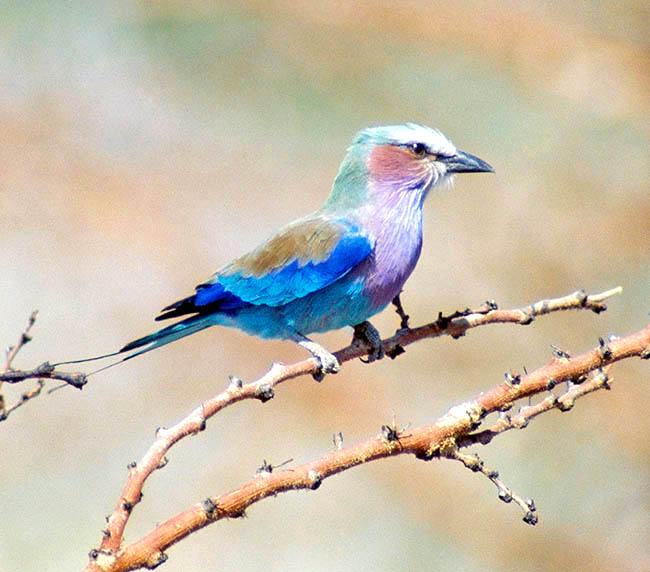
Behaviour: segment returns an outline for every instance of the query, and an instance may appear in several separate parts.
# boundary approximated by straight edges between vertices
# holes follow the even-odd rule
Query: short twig
[[[20,336],[18,341],[15,345],[8,348],[5,363],[2,372],[5,372],[9,370],[15,357],[22,347],[32,339],[29,333],[35,322],[39,310],[34,310],[31,314],[25,327]]]
[[[30,400],[40,395],[45,383],[42,379],[38,379],[35,386],[30,390],[22,394],[19,399],[14,402],[11,406],[7,407],[4,411],[0,411],[0,421],[5,419],[14,411],[23,405]]]
[[[524,512],[523,520],[526,524],[535,525],[538,523],[538,519],[534,502],[532,499],[524,499],[511,489],[507,487],[499,477],[498,471],[489,469],[477,455],[460,453],[456,447],[451,447],[444,452],[444,457],[460,461],[466,467],[473,471],[484,475],[497,487],[499,499],[507,503],[514,501]]]

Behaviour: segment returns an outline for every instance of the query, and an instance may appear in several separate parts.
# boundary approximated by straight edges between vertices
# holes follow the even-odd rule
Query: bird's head
[[[369,195],[416,193],[423,200],[432,187],[452,180],[455,173],[478,172],[495,172],[490,165],[476,156],[459,150],[441,132],[422,125],[409,123],[405,124],[367,128],[359,133],[350,147],[337,176],[328,203],[347,203],[347,207],[354,206],[354,202],[366,200]]]

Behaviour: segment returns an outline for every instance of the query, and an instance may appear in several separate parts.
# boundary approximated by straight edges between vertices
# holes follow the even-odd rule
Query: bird
[[[383,357],[380,335],[368,320],[383,310],[397,297],[416,266],[422,250],[423,204],[431,191],[450,185],[458,173],[494,172],[493,168],[480,158],[460,150],[438,130],[414,123],[367,127],[356,134],[341,164],[328,197],[316,211],[285,226],[255,248],[219,269],[206,281],[196,286],[194,293],[163,308],[156,321],[181,318],[176,322],[126,344],[116,352],[66,363],[75,363],[124,354],[122,362],[213,326],[232,327],[263,338],[290,340],[305,348],[316,360],[315,379],[320,380],[328,373],[336,373],[340,367],[337,358],[308,335],[352,326],[359,341],[365,343],[376,358]]]

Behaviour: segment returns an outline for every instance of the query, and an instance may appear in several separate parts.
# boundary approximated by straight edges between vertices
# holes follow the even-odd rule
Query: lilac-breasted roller
[[[477,157],[459,150],[439,131],[409,122],[403,125],[382,126],[365,129],[356,136],[341,165],[328,198],[319,210],[287,225],[256,248],[218,270],[210,279],[196,287],[195,293],[164,308],[156,320],[180,317],[184,319],[125,345],[113,355],[135,351],[123,359],[129,359],[214,325],[234,327],[256,336],[292,340],[311,352],[320,364],[320,375],[338,370],[339,364],[332,354],[308,338],[308,334],[361,325],[371,328],[366,341],[377,341],[376,330],[365,321],[382,310],[397,296],[416,265],[422,249],[422,204],[431,190],[453,180],[454,173],[473,172],[493,172],[492,166]]]

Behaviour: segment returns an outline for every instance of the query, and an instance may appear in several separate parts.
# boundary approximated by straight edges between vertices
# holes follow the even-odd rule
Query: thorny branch
[[[166,560],[165,550],[184,537],[214,521],[243,515],[246,508],[257,501],[280,492],[303,488],[316,489],[325,478],[363,463],[393,455],[410,453],[424,460],[440,457],[456,459],[472,470],[484,475],[497,486],[500,498],[506,502],[513,501],[523,509],[525,523],[536,524],[537,516],[533,501],[519,496],[501,481],[497,472],[487,468],[477,456],[460,453],[459,449],[478,444],[488,444],[496,435],[513,428],[523,428],[536,416],[551,409],[569,410],[578,398],[602,388],[609,389],[608,369],[615,361],[636,355],[646,359],[650,358],[650,325],[644,330],[622,339],[600,340],[599,346],[590,352],[572,358],[565,352],[555,349],[550,364],[523,376],[506,374],[505,382],[471,401],[452,408],[433,424],[406,432],[393,426],[383,426],[380,436],[345,448],[338,444],[335,450],[312,462],[289,469],[274,472],[278,467],[265,466],[253,480],[226,494],[205,500],[158,526],[147,536],[126,547],[122,547],[124,531],[132,510],[141,498],[144,483],[154,470],[164,467],[167,462],[165,454],[179,440],[205,429],[207,420],[222,409],[244,399],[258,399],[263,402],[273,398],[275,386],[296,377],[316,371],[317,364],[311,359],[289,365],[274,364],[269,372],[256,381],[246,384],[233,376],[226,390],[204,403],[172,428],[159,430],[154,443],[140,462],[129,465],[129,475],[116,509],[109,517],[100,548],[91,552],[87,570],[125,570],[155,567]],[[518,309],[499,310],[494,302],[488,302],[479,309],[456,312],[448,316],[440,314],[436,322],[410,329],[398,296],[394,301],[402,326],[393,337],[383,340],[384,352],[393,358],[405,352],[404,347],[421,339],[446,335],[458,338],[471,328],[496,323],[530,324],[537,316],[568,309],[589,309],[597,313],[607,309],[603,301],[622,290],[617,288],[591,296],[579,291],[561,298],[546,300]],[[16,383],[31,378],[38,379],[38,385],[23,396],[21,401],[2,411],[7,414],[41,392],[45,378],[60,379],[80,389],[87,381],[83,373],[58,372],[47,362],[31,370],[17,371],[10,367],[20,348],[31,339],[29,333],[35,319],[34,312],[16,345],[8,350],[4,367],[0,374],[0,382]],[[567,382],[567,391],[558,397],[552,394],[537,404],[523,407],[514,416],[506,413],[517,400],[551,390],[560,382]],[[366,355],[367,349],[352,343],[335,354],[341,363]],[[497,421],[486,429],[478,430],[487,414],[501,411]]]
[[[280,471],[264,470],[238,488],[222,495],[205,499],[159,525],[145,537],[125,547],[121,547],[121,535],[117,542],[112,532],[122,509],[126,518],[139,499],[124,495],[115,513],[109,517],[101,548],[91,551],[87,571],[117,571],[156,567],[167,559],[165,550],[191,533],[218,520],[241,517],[249,506],[267,497],[291,490],[318,488],[325,478],[367,462],[401,454],[412,454],[423,460],[443,457],[456,459],[472,470],[483,474],[497,486],[500,499],[506,502],[515,501],[524,511],[524,522],[534,525],[537,520],[535,504],[531,499],[524,499],[512,491],[501,481],[497,472],[489,469],[475,456],[459,453],[458,449],[482,441],[472,436],[482,435],[477,430],[488,414],[510,409],[518,399],[547,391],[559,382],[580,383],[552,401],[562,405],[523,408],[516,417],[529,420],[543,411],[554,408],[569,409],[577,399],[599,388],[608,388],[610,381],[604,371],[611,363],[634,356],[650,360],[650,325],[643,330],[621,339],[616,339],[574,358],[553,358],[549,364],[524,376],[513,376],[471,401],[452,407],[446,414],[430,425],[405,431],[392,426],[383,426],[381,435],[344,448],[338,448],[313,461]],[[150,452],[166,450],[172,432],[178,428],[161,431]],[[129,482],[141,471],[150,471],[144,464],[151,460],[146,457],[141,463],[130,466]],[[136,493],[127,486],[125,494]]]
[[[404,312],[398,294],[393,301],[402,324],[395,335],[383,341],[384,353],[393,359],[405,352],[404,347],[422,339],[449,335],[456,339],[462,336],[469,330],[481,326],[499,323],[530,324],[538,316],[561,310],[586,309],[599,313],[607,309],[604,300],[621,292],[623,288],[619,287],[589,296],[583,291],[578,291],[564,297],[540,301],[525,307],[500,311],[494,301],[487,302],[476,310],[465,309],[444,317],[441,312],[436,321],[413,329],[408,326],[409,316]],[[205,418],[209,418],[221,409],[238,401],[254,398],[266,401],[274,396],[274,386],[297,377],[318,372],[318,365],[314,357],[288,365],[275,363],[269,371],[257,381],[237,387],[237,391],[227,390],[207,402],[211,407]],[[48,361],[33,369],[21,371],[8,368],[0,372],[0,389],[2,382],[17,383],[31,378],[60,380],[81,390],[87,382],[87,375],[81,372],[59,372]],[[354,342],[334,354],[340,363],[368,355],[368,349]],[[35,311],[23,335],[25,337],[35,318]],[[20,348],[16,346],[12,351],[11,360]],[[21,345],[31,339],[28,335]]]
[[[233,376],[227,390],[202,404],[174,427],[159,429],[154,443],[141,461],[130,465],[128,478],[116,508],[108,518],[101,547],[91,552],[87,570],[124,570],[157,566],[166,560],[165,550],[189,534],[217,520],[242,516],[249,505],[280,492],[304,488],[316,489],[325,478],[360,464],[393,455],[410,453],[426,461],[435,457],[451,457],[484,474],[498,487],[500,499],[507,501],[514,500],[525,512],[524,520],[531,525],[536,522],[534,502],[523,499],[508,489],[495,472],[487,469],[476,458],[458,453],[459,448],[478,443],[486,443],[498,433],[516,426],[522,426],[535,416],[552,408],[569,409],[578,397],[609,385],[604,368],[617,361],[634,355],[650,359],[650,326],[644,330],[622,339],[613,339],[592,351],[573,358],[554,356],[550,364],[524,376],[507,375],[504,382],[471,401],[452,408],[447,414],[429,426],[409,430],[407,434],[395,427],[383,427],[381,436],[344,448],[339,448],[310,463],[279,471],[263,471],[251,481],[224,495],[207,499],[161,524],[145,537],[126,547],[122,546],[124,530],[131,512],[140,499],[144,483],[151,473],[166,464],[166,452],[179,440],[205,429],[207,420],[223,408],[244,399],[256,398],[264,402],[274,396],[274,387],[280,383],[315,370],[314,359],[288,365],[275,364],[267,374],[255,382],[246,384]],[[414,330],[401,330],[383,343],[388,350],[425,338],[445,334],[460,336],[468,329],[484,324],[509,322],[527,324],[537,316],[558,310],[586,308],[599,312],[605,309],[603,300],[621,290],[616,289],[594,296],[577,293],[561,298],[539,302],[521,309],[498,311],[490,303],[480,312],[465,311]],[[502,418],[486,431],[476,432],[487,414],[508,411],[518,399],[551,390],[558,382],[576,383],[562,397],[544,400],[540,405],[526,407],[507,421]],[[341,362],[363,355],[359,348],[347,347],[336,354]]]

